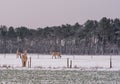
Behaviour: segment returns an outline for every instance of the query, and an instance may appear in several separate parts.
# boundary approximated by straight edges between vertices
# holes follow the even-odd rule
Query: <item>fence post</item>
[[[29,60],[28,62],[28,69],[29,67]]]
[[[72,60],[70,60],[70,68],[72,68]]]
[[[67,68],[69,68],[69,58],[67,58]]]
[[[31,67],[31,56],[30,58],[30,69]]]
[[[110,55],[110,68],[112,68],[112,59]]]

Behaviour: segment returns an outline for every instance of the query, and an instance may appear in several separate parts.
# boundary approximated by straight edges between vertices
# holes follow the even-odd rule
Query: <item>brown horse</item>
[[[55,58],[56,60],[57,57],[61,58],[60,52],[50,52],[51,56],[52,54],[52,59]]]
[[[16,52],[18,58],[19,56],[22,62],[22,67],[26,67],[27,59],[28,59],[27,56],[27,50],[25,50],[23,54],[21,53],[17,50],[17,54]]]
[[[27,54],[25,52],[24,54],[20,56],[22,63],[22,67],[26,67],[27,60],[28,58],[27,59]]]

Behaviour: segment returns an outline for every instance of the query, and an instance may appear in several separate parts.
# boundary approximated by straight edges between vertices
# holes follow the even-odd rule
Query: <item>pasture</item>
[[[27,67],[22,67],[21,59],[16,57],[16,54],[9,54],[3,55],[5,54],[0,54],[0,84],[120,84],[120,61],[119,63],[120,58],[119,56],[97,56],[79,55],[62,55],[62,58],[56,58],[58,59],[53,58],[53,60],[51,55],[44,55],[32,54],[28,54],[28,60],[29,61],[31,57],[31,67],[32,68],[28,67],[28,63],[27,61]],[[112,64],[112,68],[110,68],[110,57],[111,57]]]
[[[118,71],[86,71],[66,70],[68,71],[64,70],[0,70],[0,84],[120,84],[120,72]]]
[[[51,55],[46,55],[30,54],[26,55],[28,56],[27,67],[26,67],[27,69],[29,65],[28,64],[30,61],[30,56],[31,58],[31,68],[35,68],[50,69],[64,69],[68,68],[77,69],[109,69],[110,67],[110,58],[111,56],[112,65],[112,69],[119,70],[120,68],[120,56],[116,55],[103,55],[105,56],[101,55],[60,55],[63,57],[55,59],[54,57],[53,60]],[[21,59],[19,58],[17,58],[16,54],[0,54],[0,66],[1,68],[7,66],[14,68],[22,68],[21,65]]]

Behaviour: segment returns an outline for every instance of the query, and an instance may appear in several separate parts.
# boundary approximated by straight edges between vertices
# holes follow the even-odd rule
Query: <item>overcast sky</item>
[[[21,26],[25,26],[30,28],[34,28],[50,26],[58,26],[62,24],[73,24],[77,22],[78,22],[81,24],[83,24],[86,20],[90,19],[94,20],[99,20],[103,17],[113,18],[120,18],[120,0],[0,0],[0,25],[12,26],[16,27]]]

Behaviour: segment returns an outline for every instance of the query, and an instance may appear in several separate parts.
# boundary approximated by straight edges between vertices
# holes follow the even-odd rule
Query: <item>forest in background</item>
[[[116,55],[120,54],[120,19],[116,18],[117,19],[112,19],[104,17],[99,21],[93,20],[88,20],[83,24],[75,23],[74,25],[66,24],[60,26],[56,26],[41,28],[31,29],[23,26],[15,28],[11,26],[12,27],[6,27],[8,26],[2,25],[0,27],[0,53],[16,53],[17,49],[22,52],[26,49],[28,50],[28,53],[49,54],[50,54],[51,51],[58,51],[62,54],[68,54],[73,55],[71,54],[82,55],[108,55],[112,54]]]

